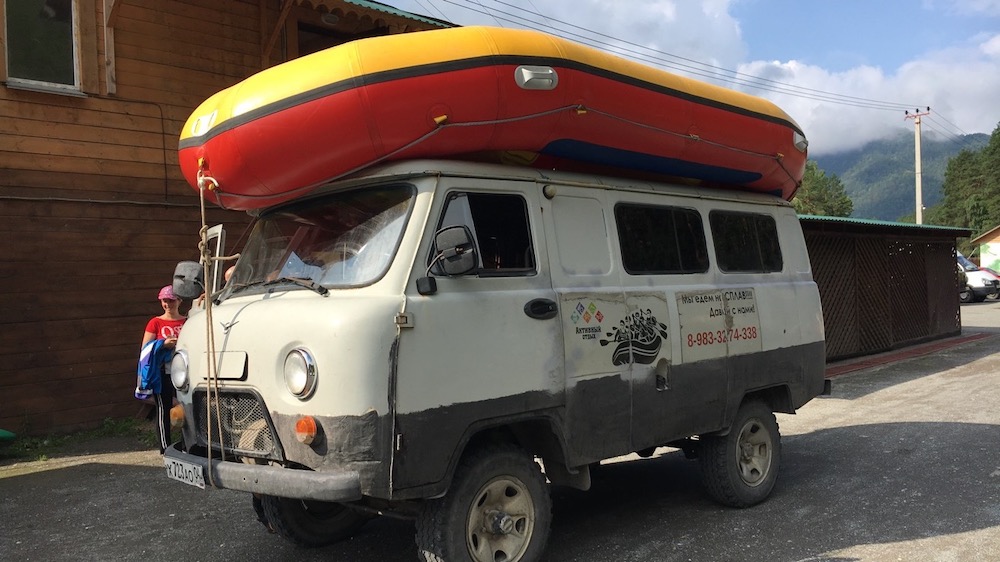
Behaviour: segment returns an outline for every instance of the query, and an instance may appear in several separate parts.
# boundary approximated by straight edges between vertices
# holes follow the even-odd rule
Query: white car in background
[[[980,268],[960,253],[957,253],[957,265],[959,270],[965,273],[967,280],[966,284],[960,288],[959,296],[962,303],[981,302],[987,297],[997,297],[1000,286],[1000,279],[991,273]]]

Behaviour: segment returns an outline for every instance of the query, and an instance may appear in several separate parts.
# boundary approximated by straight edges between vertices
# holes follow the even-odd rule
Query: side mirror
[[[456,276],[468,273],[476,269],[477,263],[477,257],[470,230],[465,225],[457,225],[444,228],[435,234],[435,246],[437,253],[436,263],[440,265],[445,275],[450,276]]]
[[[175,295],[181,298],[188,299],[195,299],[205,292],[203,276],[203,269],[200,263],[193,261],[182,261],[177,264],[174,271],[172,287]]]

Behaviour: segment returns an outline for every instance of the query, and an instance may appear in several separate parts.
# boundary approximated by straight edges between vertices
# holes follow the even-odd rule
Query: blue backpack
[[[164,346],[165,340],[161,339],[155,339],[147,343],[141,350],[138,362],[137,375],[137,386],[134,394],[137,399],[143,400],[149,398],[154,394],[160,394],[162,390],[162,384],[170,384],[164,380],[164,366],[173,357],[173,349]]]

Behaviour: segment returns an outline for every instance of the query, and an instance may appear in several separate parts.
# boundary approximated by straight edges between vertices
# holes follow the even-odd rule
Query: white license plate
[[[167,475],[169,478],[203,489],[205,488],[205,483],[203,467],[192,463],[170,458],[164,458]]]

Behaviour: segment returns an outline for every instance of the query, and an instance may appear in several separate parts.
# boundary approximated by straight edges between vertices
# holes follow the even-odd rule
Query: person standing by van
[[[158,298],[164,312],[160,315],[150,319],[146,325],[140,349],[140,356],[149,343],[167,350],[171,356],[182,327],[187,319],[179,310],[181,299],[175,296],[172,286],[168,285],[161,288],[158,294]],[[162,365],[153,365],[153,368],[162,368],[159,389],[153,388],[153,397],[157,410],[157,418],[156,427],[159,440],[159,446],[161,455],[170,444],[170,410],[173,405],[175,394],[173,386],[169,379],[169,362]]]

